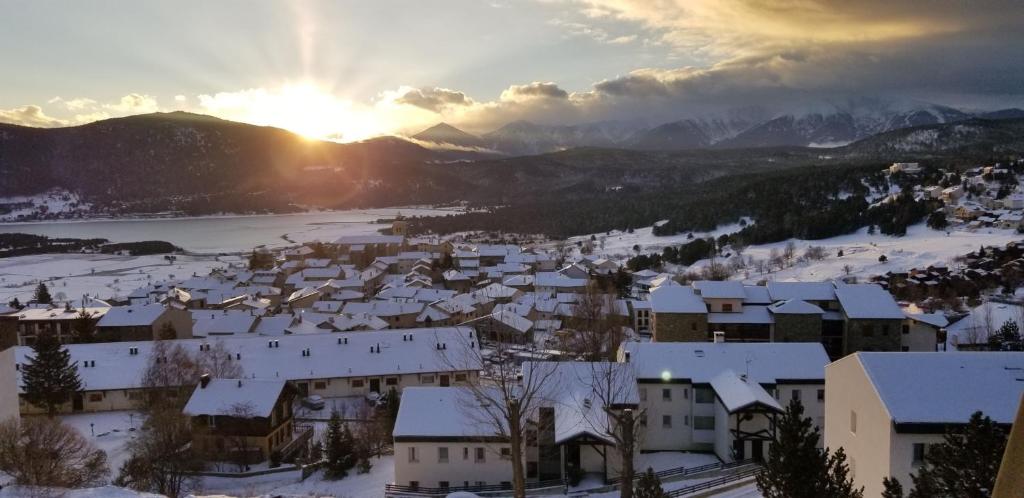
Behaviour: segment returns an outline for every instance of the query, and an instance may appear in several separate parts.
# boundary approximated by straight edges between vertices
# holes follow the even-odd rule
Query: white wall
[[[469,485],[474,485],[478,482],[493,485],[512,481],[512,468],[510,460],[500,458],[500,448],[510,446],[506,443],[454,442],[395,442],[395,483],[399,485],[410,485],[410,481],[418,481],[420,487],[439,487],[440,481],[447,480],[451,487],[463,486],[468,481]],[[439,462],[438,456],[440,447],[448,447],[449,458],[447,463]],[[477,462],[475,458],[476,448],[485,448],[485,462]],[[409,447],[416,447],[417,461],[411,463],[409,456]],[[468,458],[464,458],[464,451],[468,447]]]
[[[0,423],[10,418],[17,418],[20,416],[19,411],[19,402],[17,392],[17,382],[15,364],[14,348],[12,347],[0,352]]]

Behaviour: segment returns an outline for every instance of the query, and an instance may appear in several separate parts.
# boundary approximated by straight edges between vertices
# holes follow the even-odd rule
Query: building
[[[73,308],[69,307],[24,308],[15,314],[18,318],[18,344],[24,346],[33,345],[40,334],[45,333],[53,334],[63,343],[71,342],[73,337],[74,323],[83,309],[88,314],[94,319],[99,319],[112,308],[107,306],[103,307]]]
[[[207,459],[222,461],[243,461],[251,464],[266,460],[275,451],[279,452],[293,441],[294,426],[292,408],[298,390],[290,383],[283,380],[215,379],[204,376],[184,407],[183,413],[190,417],[193,436],[192,448]]]
[[[893,174],[901,172],[907,174],[916,174],[921,172],[921,168],[919,164],[915,162],[911,163],[903,162],[897,162],[890,165],[888,170],[890,174]]]
[[[865,487],[865,496],[880,496],[883,477],[894,476],[906,489],[912,486],[910,475],[922,464],[929,445],[941,442],[947,430],[965,424],[975,411],[981,411],[995,421],[1008,427],[1013,422],[1024,388],[1020,379],[1024,370],[1024,353],[1014,352],[878,353],[862,352],[845,357],[826,367],[825,445],[831,449],[845,448],[855,485]]]
[[[167,306],[155,303],[112,307],[97,322],[97,333],[100,339],[106,341],[138,341],[164,339],[186,339],[192,337],[192,319],[189,311],[172,306]]]
[[[16,366],[15,348],[12,347],[0,350],[0,423],[8,420],[12,418],[16,419],[20,418],[20,413],[18,407],[18,378]]]
[[[805,407],[805,414],[820,428],[824,426],[825,365],[829,362],[821,343],[642,343],[628,342],[620,352],[620,360],[634,365],[645,431],[641,448],[646,451],[710,451],[726,462],[748,458],[764,458],[774,437],[772,421],[792,399],[799,399]]]
[[[658,342],[701,341],[706,341],[708,334],[708,314],[706,305],[691,288],[678,285],[663,285],[650,290],[652,340]]]
[[[188,339],[174,342],[197,356],[226,351],[231,352],[228,361],[239,361],[244,378],[259,380],[287,380],[293,382],[301,395],[318,394],[325,397],[364,396],[371,392],[381,393],[393,388],[400,392],[407,386],[440,386],[457,385],[478,374],[481,365],[473,363],[480,357],[469,350],[478,347],[473,329],[453,327],[449,328],[347,332],[286,335],[271,338],[252,335],[211,339]],[[133,409],[143,390],[141,378],[153,355],[154,341],[113,343],[71,344],[66,346],[83,382],[84,390],[61,408],[62,412],[90,412]],[[16,370],[27,362],[32,348],[20,346],[15,349]],[[20,407],[22,414],[41,413],[40,409],[21,400]],[[460,367],[453,366],[437,351],[442,348],[448,357],[460,359]],[[21,393],[20,373],[12,380]]]

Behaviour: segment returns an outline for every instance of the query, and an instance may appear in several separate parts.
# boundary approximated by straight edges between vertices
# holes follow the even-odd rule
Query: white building
[[[915,162],[911,163],[903,162],[897,162],[890,165],[889,170],[890,174],[901,172],[909,174],[915,174],[921,172],[921,168],[919,164]]]
[[[652,451],[712,451],[724,461],[764,457],[773,436],[769,420],[783,411],[791,399],[799,399],[805,407],[805,413],[820,428],[824,423],[824,376],[828,358],[822,345],[818,343],[716,343],[626,343],[620,353],[620,360],[635,365],[641,410],[645,412],[646,429],[642,449]]]
[[[929,445],[941,442],[947,430],[966,423],[974,412],[979,410],[999,424],[1012,424],[1024,387],[1024,353],[984,352],[912,353],[871,353],[861,352],[843,358],[826,367],[825,445],[834,450],[842,447],[846,452],[855,486],[865,486],[865,496],[880,496],[883,478],[892,476],[898,479],[905,489],[912,486],[911,475],[921,464]]]

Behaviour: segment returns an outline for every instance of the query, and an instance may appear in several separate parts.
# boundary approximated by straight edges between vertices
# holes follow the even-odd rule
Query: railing
[[[710,489],[754,476],[758,475],[763,469],[759,466],[751,469],[746,469],[736,473],[706,481],[693,485],[666,492],[666,497],[674,498]]]
[[[755,459],[748,459],[725,463],[715,463],[694,467],[677,467],[656,472],[653,474],[661,480],[672,477],[677,477],[717,470],[723,470],[742,466],[755,463]],[[622,479],[620,476],[606,480],[609,485],[616,485],[621,483]],[[636,469],[634,481],[639,480],[644,473],[644,469]]]
[[[459,492],[482,493],[491,492],[510,491],[513,489],[511,483],[506,484],[471,486],[454,486],[443,488],[434,488],[419,486],[414,487],[394,484],[385,484],[385,491],[388,496],[394,495],[431,496],[446,496],[452,493]],[[527,491],[545,488],[560,487],[565,486],[565,481],[559,479],[557,480],[542,481],[527,483],[525,487]]]
[[[296,425],[295,428],[298,433],[288,444],[278,450],[281,456],[281,461],[293,461],[294,454],[303,449],[313,437],[313,427],[309,425]]]

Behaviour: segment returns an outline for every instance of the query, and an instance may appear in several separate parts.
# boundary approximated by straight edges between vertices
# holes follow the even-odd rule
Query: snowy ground
[[[139,429],[142,419],[139,414],[129,411],[115,411],[112,412],[85,413],[61,416],[62,422],[76,429],[87,439],[107,454],[107,462],[111,472],[111,478],[115,477],[122,463],[130,456],[126,445],[136,436],[132,428]]]
[[[90,208],[90,204],[82,202],[76,194],[60,189],[55,189],[47,192],[31,196],[18,196],[0,197],[0,204],[8,204],[25,205],[0,216],[0,221],[17,221],[19,217],[48,215],[71,216],[77,215],[81,216],[86,215]]]
[[[635,467],[638,471],[645,471],[648,467],[652,468],[655,472],[681,467],[697,467],[720,462],[715,455],[708,453],[680,452],[667,452],[642,453],[636,458]]]
[[[336,481],[324,480],[322,471],[315,473],[304,481],[299,480],[300,475],[298,471],[250,478],[204,478],[192,492],[196,496],[227,496],[236,497],[267,496],[313,496],[318,497],[329,496],[339,498],[363,498],[382,497],[384,493],[384,484],[393,480],[394,468],[394,460],[392,456],[371,459],[373,466],[369,474],[358,474],[352,473],[344,479]]]
[[[226,267],[231,263],[242,264],[242,259],[237,256],[178,256],[173,264],[168,263],[162,255],[138,256],[139,257],[96,254],[45,254],[0,259],[0,302],[5,303],[16,297],[23,302],[29,299],[39,281],[44,281],[57,301],[78,299],[85,294],[102,299],[125,296],[139,287],[173,278],[188,278],[194,274],[207,275],[213,268]]]

